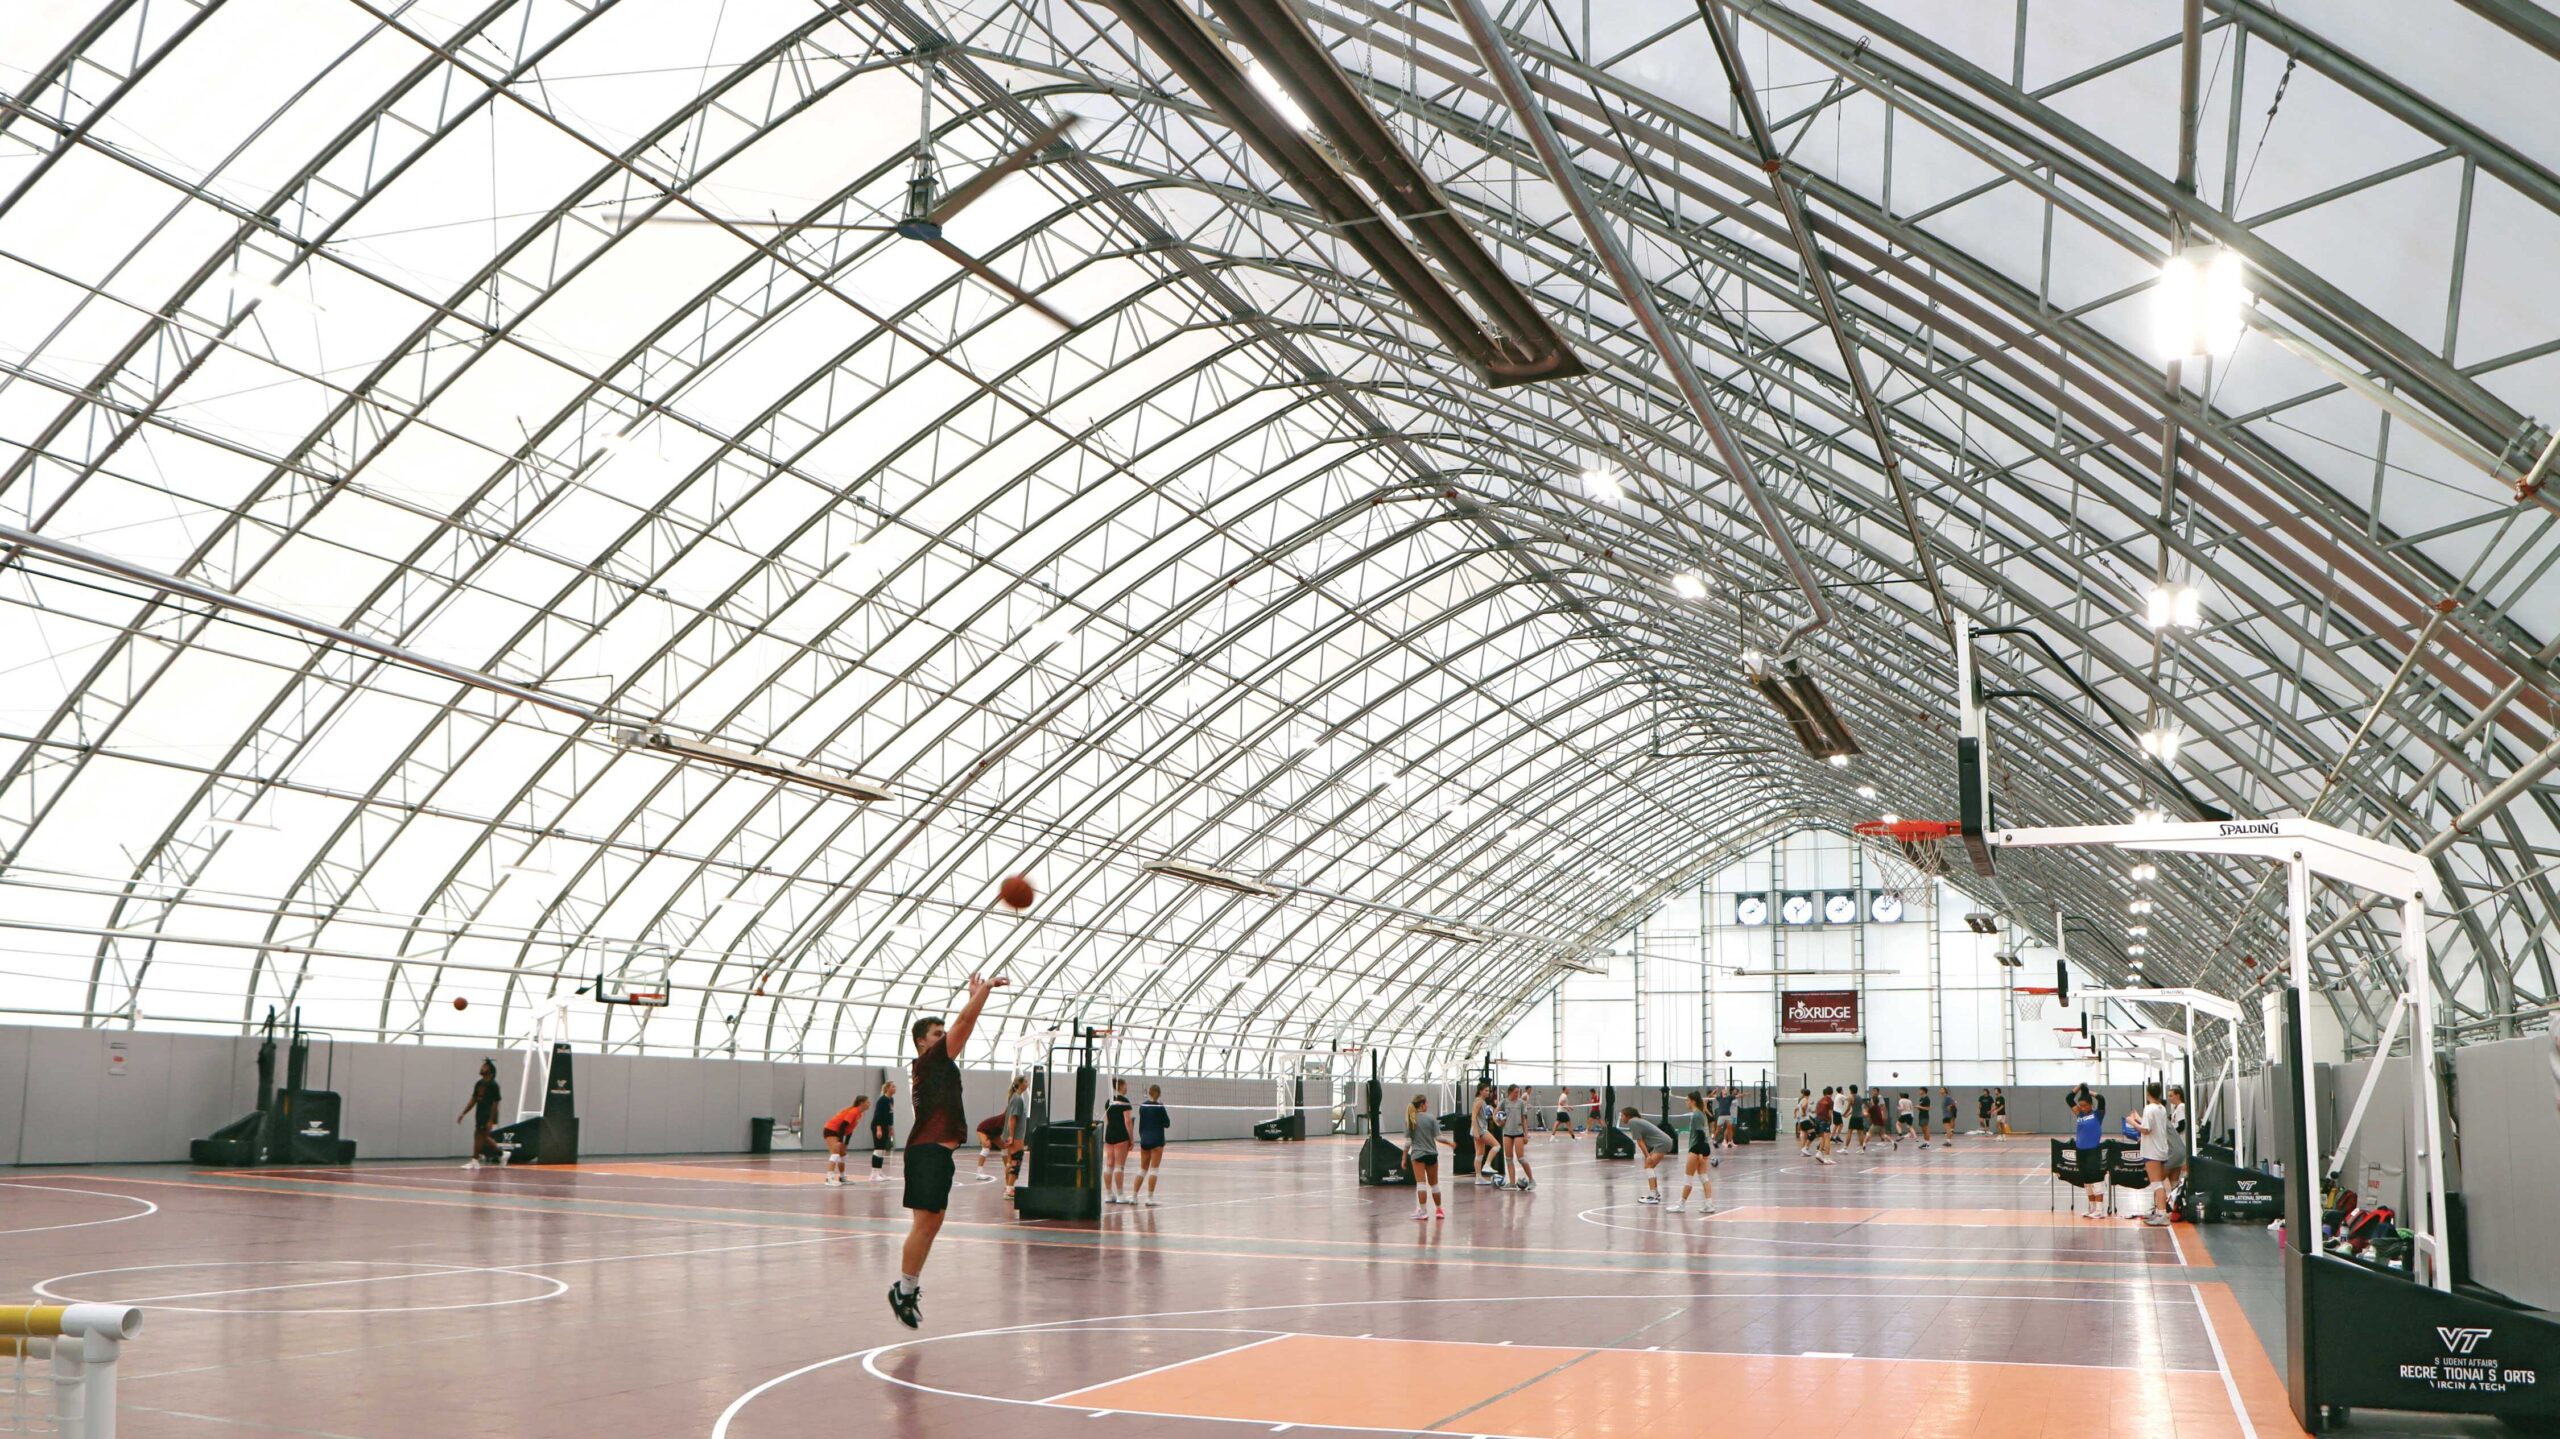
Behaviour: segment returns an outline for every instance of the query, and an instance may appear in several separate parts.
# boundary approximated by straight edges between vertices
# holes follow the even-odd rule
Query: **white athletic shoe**
[[[1158,1207],[1159,1203],[1154,1197],[1150,1196],[1140,1201],[1145,1207]]]
[[[475,1157],[466,1162],[461,1168],[468,1170],[477,1170],[483,1167],[482,1162]]]
[[[1411,1218],[1417,1221],[1427,1221],[1430,1217],[1430,1210],[1423,1208],[1418,1208],[1412,1213]]]
[[[975,1177],[976,1181],[982,1183],[991,1182],[995,1182],[995,1177],[982,1173],[978,1173]]]
[[[1639,1198],[1638,1203],[1645,1205],[1653,1205],[1657,1206],[1662,1203],[1661,1199],[1655,1195],[1648,1194]]]
[[[1711,1203],[1703,1204],[1698,1212],[1703,1216],[1711,1216],[1717,1213],[1716,1206]]]
[[[1665,1211],[1671,1213],[1680,1213],[1684,1212],[1685,1206],[1685,1202],[1675,1202],[1665,1206]]]
[[[1834,1157],[1824,1155],[1815,1156],[1818,1163],[1826,1165],[1836,1165],[1837,1161]]]

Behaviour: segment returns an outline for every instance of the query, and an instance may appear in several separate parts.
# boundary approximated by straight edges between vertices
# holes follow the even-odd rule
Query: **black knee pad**
[[[874,1150],[870,1157],[870,1165],[873,1170],[881,1170],[884,1166],[884,1154],[880,1151]]]

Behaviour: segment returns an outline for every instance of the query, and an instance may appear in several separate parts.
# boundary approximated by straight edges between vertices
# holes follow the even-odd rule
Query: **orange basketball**
[[[453,1008],[458,1011],[468,1009],[468,997],[457,995],[452,1000]]]
[[[998,897],[1005,906],[1017,910],[1027,909],[1036,898],[1036,890],[1028,874],[1016,874],[1007,877],[999,884]]]

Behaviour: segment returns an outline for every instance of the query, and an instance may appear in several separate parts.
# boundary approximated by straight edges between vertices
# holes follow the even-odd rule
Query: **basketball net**
[[[2017,1019],[2022,1023],[2034,1021],[2045,1015],[2052,996],[2043,992],[2024,989],[2013,990],[2013,997]]]
[[[1937,883],[1949,874],[1943,850],[1944,841],[1932,840],[1907,841],[1896,839],[1875,847],[1879,888],[1891,893],[1901,902],[1906,913],[1916,913],[1932,901]]]

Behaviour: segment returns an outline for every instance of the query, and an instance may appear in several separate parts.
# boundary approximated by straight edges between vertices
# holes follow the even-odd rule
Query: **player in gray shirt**
[[[1661,1127],[1644,1118],[1638,1109],[1629,1105],[1620,1111],[1620,1126],[1636,1145],[1645,1173],[1646,1191],[1638,1203],[1658,1206],[1661,1202],[1657,1167],[1663,1157],[1674,1152],[1674,1140]]]
[[[1438,1151],[1441,1131],[1437,1117],[1431,1113],[1427,1094],[1416,1093],[1410,1100],[1406,1117],[1408,1162],[1416,1186],[1416,1206],[1413,1217],[1417,1220],[1445,1218],[1445,1211],[1441,1206],[1438,1182]]]
[[[1510,1187],[1517,1192],[1535,1188],[1534,1174],[1529,1161],[1527,1140],[1530,1108],[1534,1097],[1520,1086],[1511,1086],[1507,1091],[1503,1109],[1502,1150],[1505,1175]]]

